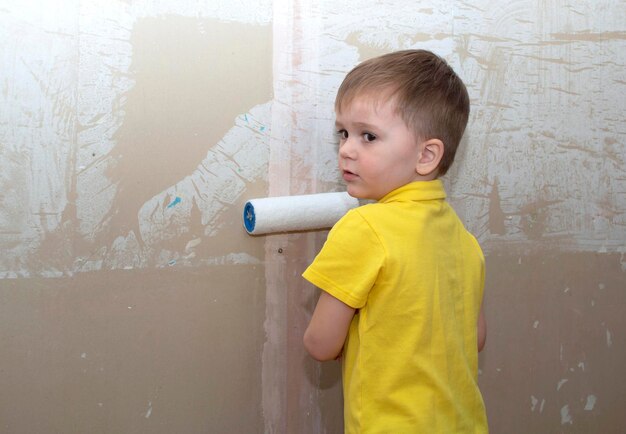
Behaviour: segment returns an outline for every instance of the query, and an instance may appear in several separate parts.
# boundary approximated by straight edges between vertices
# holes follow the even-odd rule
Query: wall
[[[0,9],[1,108],[0,123],[0,319],[0,433],[263,432],[261,363],[265,332],[265,266],[263,241],[250,238],[242,231],[240,213],[245,197],[268,195],[267,173],[272,91],[272,5],[256,2],[243,9],[216,3],[186,8],[180,3],[66,1],[56,5],[49,2],[13,2]]]
[[[6,2],[0,8],[0,333],[0,429],[4,432],[337,432],[342,424],[339,365],[313,363],[302,351],[301,337],[318,293],[298,277],[324,240],[324,232],[249,237],[242,232],[239,213],[246,198],[339,190],[332,109],[334,93],[345,73],[361,60],[396,49],[423,47],[444,55],[466,82],[472,101],[472,116],[458,161],[445,180],[451,202],[484,247],[488,268],[485,306],[489,327],[488,344],[480,359],[480,379],[493,433],[625,432],[622,414],[626,385],[620,368],[626,359],[623,311],[626,301],[626,177],[624,173],[626,10],[620,0],[500,3],[483,0],[468,2],[349,1],[175,2],[73,1],[54,6],[44,2]]]

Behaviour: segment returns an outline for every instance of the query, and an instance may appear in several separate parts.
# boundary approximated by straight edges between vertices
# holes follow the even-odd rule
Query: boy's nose
[[[349,136],[349,138],[344,141],[344,142],[340,144],[339,149],[339,156],[343,158],[354,159],[356,155],[356,149],[354,145],[353,141]]]

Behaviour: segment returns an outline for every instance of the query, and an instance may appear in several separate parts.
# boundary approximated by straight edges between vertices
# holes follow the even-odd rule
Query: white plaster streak
[[[567,379],[562,379],[558,382],[556,390],[559,391],[564,384],[570,380]]]
[[[201,243],[201,239],[199,238],[195,238],[187,243],[185,247],[185,251],[188,252],[192,250],[192,249],[196,247]]]
[[[190,215],[195,204],[202,214],[202,221],[205,226],[205,236],[213,235],[217,230],[216,221],[223,211],[245,192],[246,186],[245,181],[251,182],[265,177],[268,161],[267,135],[259,130],[249,127],[249,122],[269,125],[272,103],[265,103],[251,108],[245,121],[242,115],[234,119],[235,126],[230,129],[219,143],[217,149],[211,149],[195,171],[177,184],[146,202],[139,212],[139,226],[143,240],[148,245],[158,243],[162,240],[176,235],[168,235],[168,229],[178,214],[185,216]],[[175,213],[166,207],[172,197],[182,197],[187,198],[175,206]],[[192,243],[189,248],[198,245]]]
[[[583,371],[585,371],[585,363],[583,362],[579,362],[578,365],[579,368]]]
[[[569,424],[573,424],[573,420],[570,414],[568,405],[566,405],[561,408],[560,414],[561,412],[561,423],[562,425]]]
[[[543,413],[544,408],[545,404],[545,399],[542,399],[542,401],[540,407],[540,413]]]
[[[228,0],[213,0],[209,2],[181,2],[178,0],[161,0],[157,2],[132,2],[132,11],[135,16],[177,15],[191,17],[209,17],[228,22],[230,21],[254,24],[268,24],[272,18],[272,0],[242,0],[235,2]]]
[[[606,333],[606,340],[607,346],[608,348],[612,347],[613,343],[611,331],[607,328]]]
[[[153,4],[117,2],[105,4],[83,2],[64,8],[63,13],[46,14],[44,9],[15,3],[1,16],[0,39],[3,67],[0,71],[0,82],[7,83],[0,101],[8,110],[0,111],[0,125],[13,125],[10,129],[0,127],[0,185],[3,202],[12,203],[11,208],[0,207],[0,278],[36,274],[48,277],[70,275],[75,271],[92,271],[107,268],[145,268],[149,259],[132,233],[119,238],[113,246],[96,246],[94,255],[86,260],[71,257],[72,249],[66,249],[67,258],[54,258],[59,265],[33,269],[19,266],[26,258],[36,255],[44,236],[58,227],[70,193],[75,203],[75,216],[68,215],[74,225],[65,227],[64,239],[76,235],[90,242],[98,240],[118,187],[108,179],[107,173],[114,161],[107,156],[116,145],[115,135],[125,116],[123,108],[127,93],[136,83],[129,72],[133,54],[130,39],[134,24],[138,19],[169,14],[194,18],[204,17],[227,21],[266,25],[271,22],[272,0],[245,1],[246,5],[224,1],[185,5],[169,0]],[[271,102],[249,110],[250,125],[236,127],[223,139],[222,148],[248,181],[266,177],[267,151],[262,133],[269,121]],[[212,178],[219,178],[218,189],[224,196],[212,202],[209,194],[197,201],[207,225],[207,236],[214,231],[213,219],[245,191],[239,177],[222,172]],[[152,222],[144,214],[139,215],[139,226],[152,241],[163,239],[165,231],[155,215]],[[185,179],[170,190],[188,193],[191,189]],[[145,204],[152,206],[168,193],[169,189]],[[7,188],[7,182],[20,184],[20,189]],[[200,194],[197,190],[185,197],[192,199]]]
[[[536,320],[533,325],[533,328],[537,329],[539,324],[539,320]]]
[[[531,411],[534,412],[536,407],[538,403],[539,402],[537,398],[536,398],[532,395],[530,396],[531,402]]]
[[[2,84],[0,98],[0,209],[0,271],[8,270],[25,277],[31,272],[23,262],[26,257],[39,249],[44,233],[57,229],[68,200],[66,184],[68,169],[73,163],[72,133],[75,122],[76,93],[72,84],[77,80],[76,57],[76,39],[64,35],[76,33],[78,21],[76,4],[68,4],[66,14],[53,13],[50,5],[31,6],[22,2],[5,5],[0,21],[0,78]],[[58,270],[45,270],[53,274]]]
[[[233,265],[250,264],[259,265],[263,264],[263,261],[250,255],[247,253],[230,253],[223,256],[210,258],[200,261],[204,265]]]
[[[144,416],[146,419],[150,418],[151,415],[153,410],[152,406],[152,402],[150,400],[148,404],[148,409],[144,415]]]
[[[110,4],[107,8],[96,4],[82,3],[81,8],[81,30],[79,52],[79,69],[77,115],[80,128],[77,132],[76,215],[78,222],[78,232],[90,241],[96,237],[103,219],[109,211],[118,188],[107,178],[107,172],[115,161],[107,157],[116,144],[114,134],[123,122],[124,110],[111,110],[136,83],[128,72],[132,59],[132,48],[130,40],[133,25],[136,19],[123,4]]]
[[[592,411],[593,410],[597,400],[597,397],[594,395],[588,395],[586,399],[586,403],[584,409],[584,410],[588,411]]]
[[[472,115],[466,136],[469,147],[454,173],[451,197],[471,197],[463,211],[472,231],[479,234],[479,241],[491,241],[497,246],[501,242],[538,245],[561,245],[568,250],[616,252],[624,245],[623,227],[626,222],[626,196],[619,193],[626,191],[623,145],[626,141],[626,131],[621,115],[626,107],[626,88],[623,84],[607,87],[602,84],[623,76],[624,52],[622,38],[616,37],[608,42],[608,52],[597,58],[597,41],[590,38],[558,38],[559,43],[552,43],[550,35],[578,35],[595,26],[592,35],[624,28],[618,22],[626,18],[623,8],[606,21],[594,22],[568,11],[563,19],[546,19],[547,4],[521,8],[517,2],[494,10],[480,1],[477,8],[456,13],[454,31],[466,45],[457,45],[455,54],[460,57],[460,72],[467,84],[472,100]],[[476,200],[477,189],[487,199],[490,191],[489,180],[499,179],[500,207],[505,214],[514,218],[504,220],[505,235],[490,234],[487,212],[488,200]],[[572,10],[590,11],[588,5],[578,1],[571,6]],[[577,175],[599,168],[594,176],[584,179]],[[564,113],[558,108],[573,104],[581,107]],[[597,121],[608,123],[607,128],[587,128]],[[523,92],[510,87],[512,76],[516,83]],[[482,160],[476,159],[488,149],[490,156]],[[485,178],[480,186],[475,181],[477,175]],[[530,169],[537,177],[523,177]],[[599,167],[610,168],[610,176]]]

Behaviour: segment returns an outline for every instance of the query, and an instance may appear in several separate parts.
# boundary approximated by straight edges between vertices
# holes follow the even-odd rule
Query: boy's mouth
[[[343,172],[342,176],[345,181],[348,182],[352,181],[358,178],[358,177],[359,176],[352,172],[347,170],[343,170]]]

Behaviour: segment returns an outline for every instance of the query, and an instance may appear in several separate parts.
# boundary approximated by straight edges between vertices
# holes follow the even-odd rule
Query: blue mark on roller
[[[177,196],[167,207],[169,209],[175,206],[181,202],[181,198]]]
[[[254,231],[256,220],[255,214],[254,207],[250,202],[247,202],[244,207],[243,214],[244,226],[248,233],[252,233]]]

